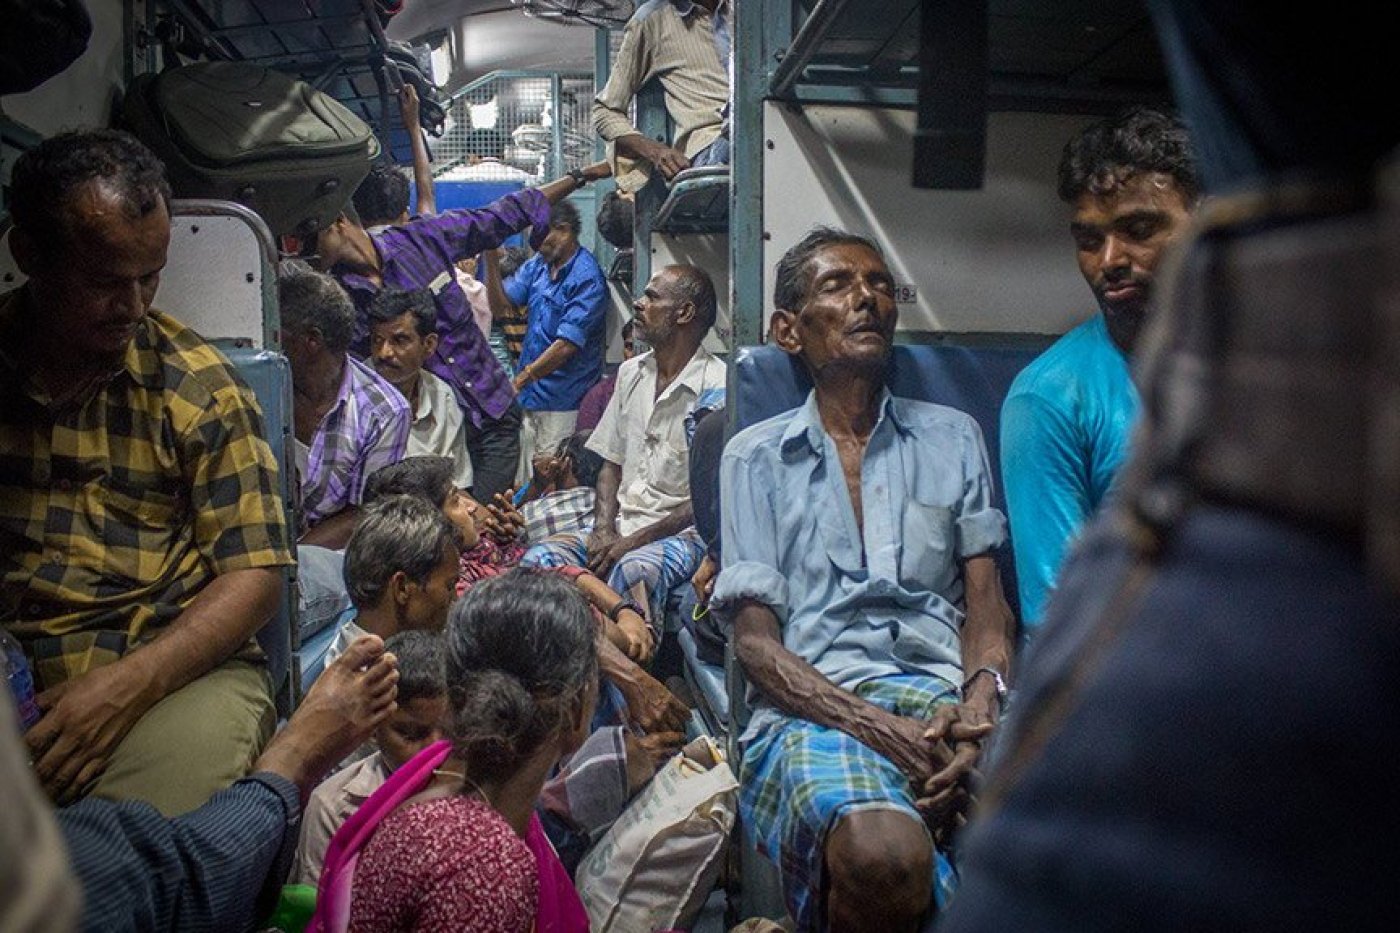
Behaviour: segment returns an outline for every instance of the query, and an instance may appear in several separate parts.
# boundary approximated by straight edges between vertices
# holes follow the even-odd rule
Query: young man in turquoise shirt
[[[1149,308],[1155,272],[1164,253],[1185,229],[1200,194],[1187,131],[1177,116],[1137,106],[1086,128],[1066,145],[1059,169],[1059,195],[1073,209],[1070,227],[1080,269],[1100,306],[1100,312],[1062,337],[1017,377],[1003,405],[1001,425],[1002,467],[1017,574],[1024,634],[1036,631],[1068,548],[1083,524],[1101,507],[1126,456],[1140,401],[1129,371],[1132,353]]]

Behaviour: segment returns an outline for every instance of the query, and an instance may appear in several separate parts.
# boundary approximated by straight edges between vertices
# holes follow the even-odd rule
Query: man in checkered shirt
[[[266,665],[253,636],[276,610],[282,566],[292,563],[274,459],[254,396],[222,355],[181,323],[151,307],[170,240],[169,191],[159,160],[126,133],[96,131],[56,136],[25,154],[13,167],[12,250],[28,284],[0,297],[0,608],[0,623],[20,639],[33,666],[44,716],[24,736],[38,779],[60,804],[85,795],[149,801],[168,816],[191,810],[245,774],[272,731],[275,717]]]

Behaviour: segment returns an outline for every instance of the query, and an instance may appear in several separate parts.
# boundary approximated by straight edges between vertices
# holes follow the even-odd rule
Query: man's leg
[[[96,798],[146,801],[167,817],[177,816],[202,806],[211,796],[244,776],[274,731],[276,717],[266,668],[240,661],[229,661],[161,700],[141,718],[114,751],[108,766],[90,793]]]
[[[554,567],[577,566],[585,566],[587,562],[587,545],[585,536],[575,533],[561,533],[547,538],[530,546],[519,562],[521,566]]]
[[[674,536],[657,541],[628,553],[617,564],[610,573],[608,583],[616,592],[634,594],[638,586],[644,587],[647,598],[642,602],[652,624],[660,627],[667,599],[674,588],[688,582],[698,568],[704,554],[704,545],[695,529],[691,527]]]
[[[746,746],[741,767],[740,822],[761,853],[779,865],[785,902],[800,931],[825,929],[828,918],[838,923],[832,930],[867,929],[886,931],[911,928],[932,906],[945,904],[953,873],[945,857],[936,854],[906,776],[890,761],[844,733],[786,717]],[[932,677],[903,676],[864,683],[856,692],[873,704],[905,716],[927,719],[937,705],[954,700],[956,690]],[[878,886],[866,877],[876,870],[886,875]]]
[[[697,153],[691,160],[691,168],[729,165],[731,160],[731,140],[726,136],[721,136],[704,149]]]
[[[313,545],[298,545],[297,550],[297,585],[299,600],[299,624],[301,639],[306,640],[334,624],[338,616],[351,605],[343,578],[344,552]]]
[[[898,810],[857,810],[840,818],[828,835],[825,853],[826,862],[828,930],[914,931],[929,908],[932,892],[929,881],[933,870],[933,846],[924,822]]]
[[[489,502],[496,493],[502,492],[513,484],[519,464],[520,448],[521,408],[513,401],[511,405],[497,420],[484,422],[478,430],[468,422],[466,427],[468,451],[472,460],[474,480],[472,490],[474,497],[482,502]]]

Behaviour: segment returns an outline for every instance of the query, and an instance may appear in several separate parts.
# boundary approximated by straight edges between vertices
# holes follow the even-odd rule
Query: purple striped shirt
[[[399,461],[404,458],[411,423],[409,405],[396,388],[360,361],[348,356],[338,399],[323,417],[312,440],[301,482],[303,525],[309,528],[351,506],[360,505],[367,478],[379,468]]]
[[[473,426],[481,427],[483,422],[499,418],[509,407],[515,395],[511,381],[491,351],[489,343],[476,324],[467,297],[454,278],[453,263],[500,245],[507,237],[533,224],[541,239],[548,227],[549,202],[538,190],[529,188],[510,193],[483,208],[450,210],[435,216],[414,218],[404,225],[389,227],[371,237],[381,257],[383,286],[402,289],[428,288],[433,292],[437,313],[438,349],[424,366],[452,386]],[[378,289],[371,281],[356,273],[346,272],[337,274],[354,301],[358,312],[352,349],[363,357],[368,353],[367,306]]]

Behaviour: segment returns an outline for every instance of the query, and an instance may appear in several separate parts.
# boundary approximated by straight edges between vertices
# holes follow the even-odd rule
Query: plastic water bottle
[[[0,647],[3,651],[3,667],[7,683],[18,712],[21,733],[25,732],[41,719],[41,712],[35,700],[34,684],[30,668],[20,643],[8,632],[0,627]]]

